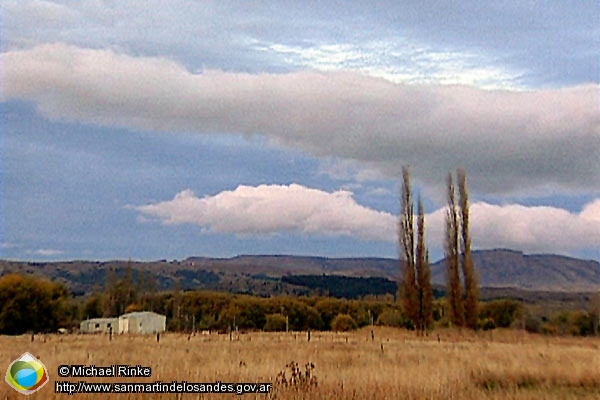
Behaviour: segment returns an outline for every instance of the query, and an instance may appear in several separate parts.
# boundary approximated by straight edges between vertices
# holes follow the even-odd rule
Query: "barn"
[[[85,320],[80,323],[80,333],[108,333],[111,328],[114,333],[116,333],[119,326],[119,318],[95,318]]]
[[[118,319],[118,331],[121,335],[123,333],[146,334],[151,334],[166,331],[166,317],[157,313],[146,311],[141,312],[134,312],[121,315]]]

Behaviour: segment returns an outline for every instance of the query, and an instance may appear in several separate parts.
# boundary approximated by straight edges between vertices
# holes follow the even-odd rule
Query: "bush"
[[[281,331],[286,331],[286,317],[281,314],[269,314],[266,318],[266,322],[264,326],[264,330],[272,332]]]
[[[547,322],[541,325],[541,333],[545,334],[546,335],[556,335],[558,332],[557,327]]]
[[[17,335],[28,331],[37,332],[52,332],[60,328],[71,324],[73,317],[72,301],[69,292],[63,285],[40,278],[25,275],[9,274],[0,278],[0,334]]]
[[[494,300],[484,304],[482,308],[479,316],[481,320],[490,319],[494,322],[496,327],[501,328],[506,328],[510,327],[519,314],[523,311],[523,307],[520,302],[512,300]]]
[[[354,319],[348,314],[338,314],[333,320],[331,325],[333,330],[337,332],[342,331],[348,331],[356,329],[357,325]]]
[[[571,327],[570,330],[572,334],[577,335],[585,336],[592,335],[594,331],[593,326],[593,318],[591,314],[583,311],[579,311],[577,312],[573,312],[570,317],[570,323]]]
[[[527,332],[534,333],[541,333],[542,329],[542,320],[532,315],[527,315],[526,319],[525,320],[525,329]]]
[[[480,328],[485,331],[490,330],[492,330],[496,328],[496,325],[493,319],[489,318],[483,318],[485,319],[479,321]]]
[[[338,315],[347,313],[347,301],[338,299],[330,298],[325,298],[320,300],[316,303],[314,307],[319,314],[321,318],[325,329],[333,328],[332,324],[334,319]]]
[[[377,319],[376,324],[380,326],[401,327],[406,327],[406,321],[403,315],[399,310],[391,309],[387,309],[381,313]]]

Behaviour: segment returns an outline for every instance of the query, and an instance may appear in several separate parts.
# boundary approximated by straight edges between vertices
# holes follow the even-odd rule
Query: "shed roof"
[[[94,318],[92,319],[88,319],[81,322],[101,323],[107,323],[116,321],[119,318]]]
[[[133,312],[121,315],[120,318],[132,318],[148,316],[159,316],[163,317],[163,316],[154,312],[148,311],[139,311],[137,312]]]

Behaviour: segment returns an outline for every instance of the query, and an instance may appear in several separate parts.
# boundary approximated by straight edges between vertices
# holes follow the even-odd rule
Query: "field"
[[[367,329],[351,333],[312,332],[310,343],[307,332],[291,333],[255,333],[232,335],[201,335],[163,334],[158,343],[155,336],[115,336],[111,342],[106,335],[62,335],[34,336],[0,337],[0,371],[3,377],[9,364],[25,352],[29,352],[45,363],[50,375],[50,382],[38,392],[26,397],[32,399],[99,399],[109,397],[124,399],[160,398],[165,399],[224,399],[241,397],[234,394],[112,394],[54,394],[55,380],[119,383],[126,382],[182,381],[214,383],[269,382],[274,386],[270,394],[244,394],[243,399],[458,399],[595,399],[600,398],[600,338],[545,337],[512,330],[473,333],[441,329],[422,338],[403,330],[383,328]],[[102,366],[121,364],[149,366],[153,369],[151,378],[58,378],[57,369],[60,364],[80,364]],[[283,384],[280,372],[285,372],[286,381],[290,382],[292,373],[289,363],[296,362],[304,379],[307,364],[314,363],[314,370],[309,366],[309,380],[299,379],[287,385]],[[21,399],[25,398],[3,382],[0,386],[0,399]]]

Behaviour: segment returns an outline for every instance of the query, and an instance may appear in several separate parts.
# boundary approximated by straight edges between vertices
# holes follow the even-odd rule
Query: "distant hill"
[[[395,283],[398,276],[398,260],[386,258],[334,258],[280,255],[244,255],[231,258],[214,258],[192,257],[185,260],[141,262],[121,261],[96,262],[92,261],[44,262],[0,261],[0,276],[10,272],[18,272],[43,276],[63,283],[77,295],[103,289],[107,268],[114,268],[122,274],[129,265],[137,275],[138,270],[149,270],[156,276],[159,289],[165,290],[171,288],[175,279],[181,278],[183,289],[209,289],[262,295],[281,294],[306,294],[319,285],[315,279],[310,279],[311,285],[306,285],[296,279],[281,279],[286,276],[307,275],[321,276],[326,275],[371,278],[386,278]],[[512,288],[522,290],[582,292],[600,290],[600,266],[599,262],[554,255],[527,255],[513,250],[498,250],[473,251],[473,258],[481,286],[492,288]],[[432,264],[432,283],[445,286],[445,274],[444,259]]]
[[[600,263],[592,260],[586,260],[556,255],[526,255],[521,252],[503,249],[473,251],[472,256],[475,267],[479,277],[480,286],[491,287],[510,287],[534,290],[565,291],[587,291],[600,289]],[[431,265],[432,271],[432,282],[440,284],[445,284],[445,260],[441,260]]]
[[[368,277],[386,277],[395,280],[398,274],[398,260],[386,258],[334,258],[303,256],[279,255],[242,255],[233,258],[221,259],[193,257],[186,259],[183,263],[199,268],[206,268],[211,270],[243,272],[250,273],[259,273],[272,276],[314,274],[326,274]]]

